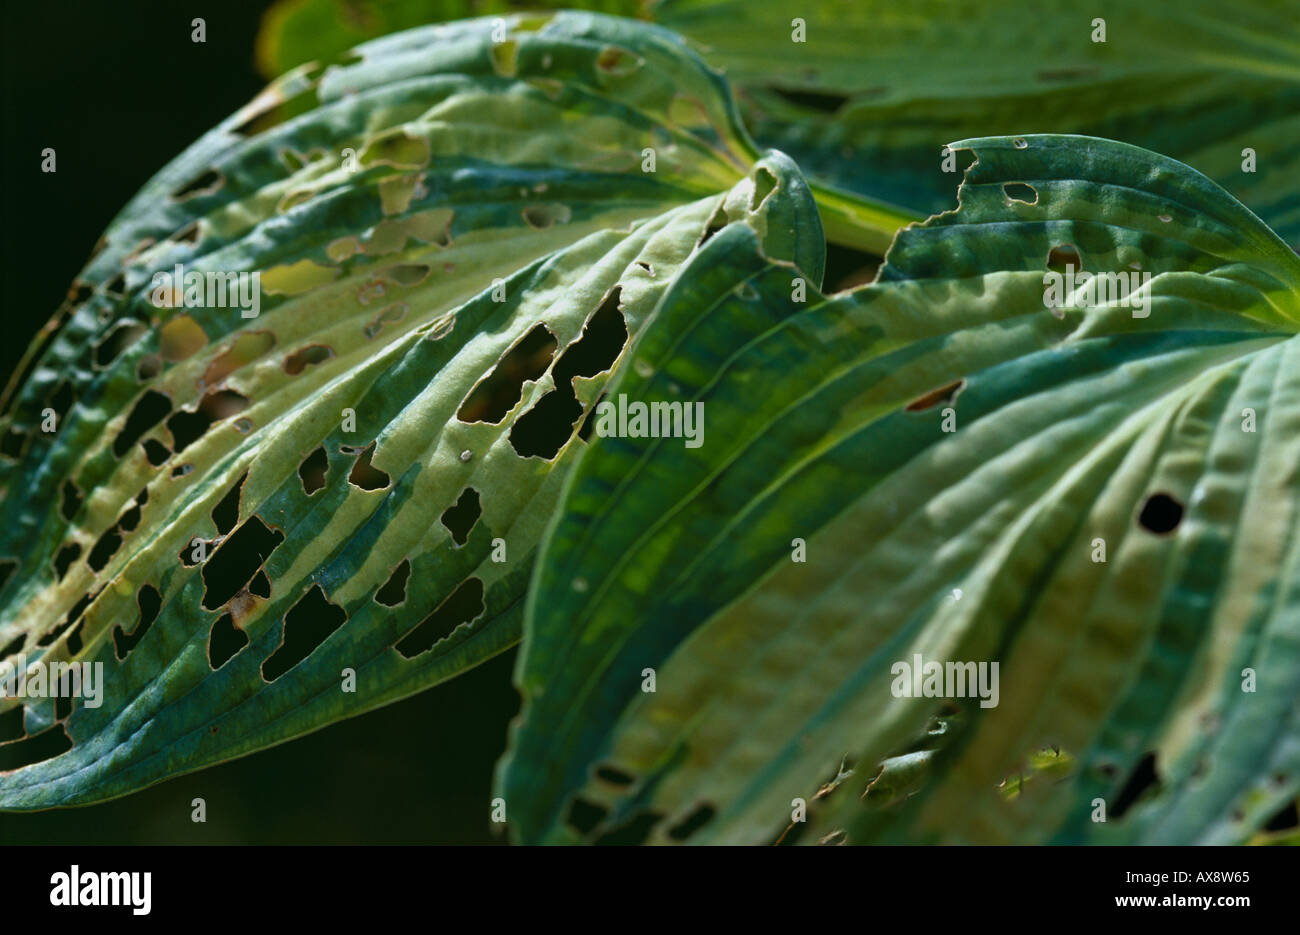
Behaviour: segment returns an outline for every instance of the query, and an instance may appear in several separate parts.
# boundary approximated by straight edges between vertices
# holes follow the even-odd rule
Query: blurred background
[[[270,0],[223,0],[219,3],[178,4],[173,0],[131,0],[123,4],[44,0],[4,4],[2,116],[4,293],[3,378],[7,381],[28,342],[56,309],[104,228],[148,178],[205,132],[249,100],[265,83],[255,64],[255,38]],[[516,653],[512,651],[443,686],[261,753],[167,782],[101,806],[22,814],[0,813],[0,844],[263,843],[501,843],[488,820],[492,771],[519,700],[509,681]],[[197,796],[206,800],[207,823],[192,823],[190,802]],[[56,149],[57,173],[40,172],[41,150]],[[191,42],[191,19],[205,18],[207,43]]]

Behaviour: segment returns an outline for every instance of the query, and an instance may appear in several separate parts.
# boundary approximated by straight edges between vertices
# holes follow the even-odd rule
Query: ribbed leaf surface
[[[1072,136],[977,139],[953,145],[975,153],[958,209],[900,234],[875,285],[792,302],[791,269],[763,256],[743,226],[718,233],[685,268],[609,390],[633,399],[701,401],[706,444],[692,450],[676,439],[602,437],[580,457],[530,591],[520,678],[526,706],[500,781],[520,840],[582,840],[609,834],[701,842],[770,842],[790,823],[793,803],[840,774],[828,813],[801,840],[847,829],[850,841],[1241,841],[1298,792],[1300,773],[1300,258],[1237,201],[1187,166],[1131,146]],[[896,665],[922,660],[1000,664],[997,705],[983,708],[972,685],[959,697],[914,696],[898,687]],[[1152,274],[1139,297],[1075,294],[1075,307],[1047,308],[1045,275],[1067,255],[1091,273]],[[1141,805],[1126,802],[1124,788],[1149,753],[1158,782]],[[1046,768],[1038,751],[1054,747],[1053,777],[1009,796],[1006,778]],[[920,787],[912,796],[860,795],[877,777],[880,762],[911,750],[925,755],[887,762],[878,794]],[[1092,821],[1098,797],[1111,811],[1105,825]]]

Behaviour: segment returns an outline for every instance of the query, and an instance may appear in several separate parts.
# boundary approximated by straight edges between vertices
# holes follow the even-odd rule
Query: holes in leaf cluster
[[[225,612],[214,622],[209,634],[208,649],[208,656],[211,669],[215,671],[223,666],[249,643],[248,635],[235,624],[233,615]]]
[[[120,458],[150,429],[156,425],[171,412],[171,401],[167,396],[154,390],[146,390],[133,407],[121,431],[113,442],[113,453]]]
[[[52,645],[63,633],[80,620],[84,611],[97,597],[99,592],[94,592],[82,596],[72,607],[64,621],[49,630],[37,641],[37,645],[42,647]]]
[[[1147,530],[1159,535],[1167,534],[1176,529],[1181,522],[1184,511],[1183,505],[1170,495],[1163,493],[1151,494],[1144,504],[1138,518],[1139,524]]]
[[[441,521],[451,534],[455,545],[459,547],[465,544],[472,528],[481,514],[480,496],[473,487],[467,487],[455,503],[442,514]]]
[[[314,584],[284,616],[282,643],[266,660],[260,668],[265,681],[273,681],[302,661],[346,621],[346,614],[342,608],[329,602],[320,584]]]
[[[120,354],[140,339],[148,330],[144,324],[133,320],[119,323],[94,346],[94,366],[99,369],[107,368]]]
[[[309,366],[321,363],[333,357],[335,352],[327,346],[318,344],[312,344],[304,347],[287,356],[284,363],[284,370],[291,375],[298,375]]]
[[[451,635],[456,628],[477,618],[485,610],[483,582],[479,579],[472,577],[461,583],[449,597],[394,646],[405,658],[413,658],[434,647],[441,640]]]
[[[1038,192],[1034,187],[1026,183],[1016,182],[1009,182],[1003,184],[1003,192],[1009,203],[1018,203],[1032,206],[1038,204]]]
[[[377,442],[372,443],[360,452],[348,478],[350,485],[369,491],[387,488],[391,482],[390,475],[372,466],[372,459]]]
[[[137,602],[140,612],[140,617],[132,631],[127,634],[120,625],[114,627],[113,635],[115,655],[118,660],[124,660],[147,633],[158,615],[162,601],[160,592],[153,585],[145,584],[137,591]]]
[[[950,384],[940,387],[921,396],[909,403],[904,409],[908,412],[920,412],[928,410],[940,405],[952,405],[967,383],[964,378]]]
[[[173,450],[179,453],[203,436],[213,424],[238,413],[249,406],[249,399],[234,390],[224,389],[205,394],[194,411],[182,409],[176,412],[165,422],[174,439]]]
[[[507,350],[489,372],[469,392],[456,413],[461,422],[469,423],[484,422],[498,425],[521,399],[524,381],[539,379],[550,365],[557,347],[557,340],[544,324],[539,323]]]
[[[393,607],[402,604],[406,598],[406,586],[410,573],[411,568],[409,560],[404,559],[393,571],[387,581],[376,593],[374,598],[376,602],[384,606]]]
[[[0,560],[0,590],[2,590],[7,583],[19,564],[18,559],[6,558]],[[4,654],[0,652],[0,659],[2,659]]]
[[[305,495],[310,496],[325,486],[329,464],[328,455],[324,447],[320,446],[311,453],[300,465],[298,472]]]
[[[285,539],[283,532],[270,528],[256,515],[249,517],[230,537],[224,540],[203,566],[202,572],[205,588],[202,605],[205,609],[214,610],[223,605],[247,585],[269,556]]]
[[[516,452],[522,457],[539,456],[548,460],[554,458],[572,436],[574,423],[582,416],[582,407],[577,399],[573,381],[577,377],[592,377],[611,368],[628,340],[628,332],[624,318],[619,309],[621,289],[616,287],[589,318],[578,341],[566,348],[552,371],[555,387],[517,420],[511,430],[509,439]]]

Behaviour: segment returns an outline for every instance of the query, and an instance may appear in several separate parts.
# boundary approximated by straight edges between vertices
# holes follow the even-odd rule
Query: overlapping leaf
[[[976,0],[816,0],[793,7],[778,0],[655,0],[647,8],[651,18],[691,39],[709,63],[723,68],[742,96],[746,122],[758,140],[792,155],[810,177],[823,177],[851,190],[929,214],[948,206],[957,176],[946,173],[940,150],[948,140],[1025,131],[1086,134],[1129,142],[1178,158],[1218,181],[1296,247],[1300,238],[1300,19],[1291,0],[1247,0],[1229,5],[1201,0],[1168,5],[1132,0],[1101,0],[1084,8],[1067,0],[1015,0],[993,4]],[[1253,165],[1242,156],[1245,149],[1254,151]]]
[[[505,649],[518,638],[524,582],[568,460],[583,443],[578,429],[620,354],[696,244],[729,219],[774,240],[820,250],[820,227],[805,211],[800,230],[751,199],[750,150],[722,80],[660,28],[577,13],[432,26],[368,44],[346,65],[291,73],[161,171],[114,221],[72,292],[10,385],[3,424],[0,643],[5,666],[103,663],[101,704],[36,696],[0,698],[0,807],[35,808],[108,799],[175,774],[264,747],[437,683]],[[181,264],[182,273],[258,273],[260,311],[209,295],[172,293],[154,279]],[[767,188],[802,190],[790,163],[775,155],[754,170]]]
[[[742,226],[718,233],[681,273],[608,393],[704,404],[705,444],[689,449],[677,438],[600,437],[567,479],[563,511],[546,537],[530,599],[519,678],[526,705],[499,780],[521,841],[647,838],[654,841],[751,842],[773,840],[824,781],[841,776],[805,841],[847,831],[849,841],[1239,841],[1300,789],[1300,257],[1214,182],[1176,162],[1127,145],[1078,137],[1035,136],[954,143],[975,153],[956,210],[901,233],[876,284],[799,304],[790,267],[763,256]],[[972,685],[953,698],[909,697],[894,667],[915,660],[1000,664],[997,705],[985,708]],[[1047,308],[1053,274],[1065,260],[1094,274],[1152,275],[1137,291],[1072,289],[1073,307]],[[910,749],[930,751],[902,783],[896,759],[884,785],[914,794],[860,798],[888,757]],[[1033,771],[1046,748],[1065,765],[1008,793],[1008,777]],[[1157,780],[1140,803],[1126,801],[1144,759]],[[917,744],[937,716],[952,726],[937,744]],[[1107,823],[1094,822],[1097,798],[1110,805]]]

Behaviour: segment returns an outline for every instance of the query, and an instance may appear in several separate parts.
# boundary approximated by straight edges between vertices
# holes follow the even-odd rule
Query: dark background
[[[4,279],[0,375],[6,383],[28,342],[54,311],[108,223],[145,181],[201,135],[253,97],[265,85],[253,67],[254,38],[267,0],[223,0],[185,4],[170,0],[0,0],[3,17],[0,229],[3,233]],[[492,770],[519,702],[510,682],[514,651],[420,695],[254,755],[167,782],[105,805],[22,814],[0,813],[0,844],[173,843],[498,843],[488,818]],[[190,801],[197,796],[207,800],[207,824],[192,824]],[[47,146],[57,150],[57,173],[40,172],[40,152]],[[192,43],[190,22],[195,16],[206,19],[207,43]]]

